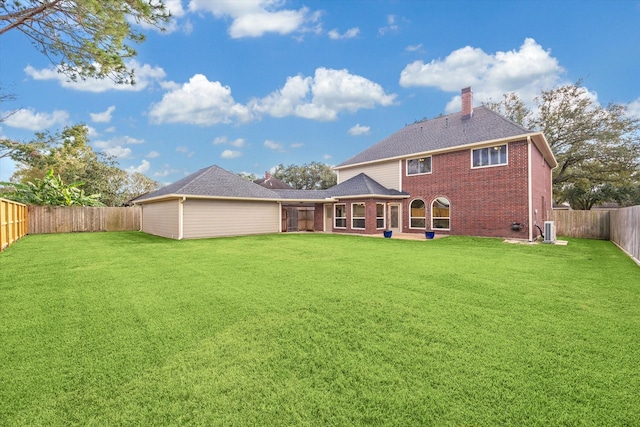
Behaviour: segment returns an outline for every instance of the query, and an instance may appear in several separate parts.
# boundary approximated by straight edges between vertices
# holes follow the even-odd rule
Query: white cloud
[[[102,150],[105,153],[116,158],[121,159],[127,159],[132,157],[132,151],[130,148],[126,147],[119,146],[116,146],[112,147],[108,147]]]
[[[64,110],[55,110],[51,113],[41,112],[36,112],[33,108],[27,109],[19,109],[5,119],[4,122],[7,126],[35,131],[41,131],[57,125],[63,125],[68,122],[69,118],[68,112]]]
[[[35,80],[52,80],[57,81],[62,87],[82,91],[99,93],[111,90],[138,92],[144,90],[155,82],[159,83],[163,81],[167,75],[161,67],[154,67],[147,64],[140,65],[136,60],[130,60],[124,62],[129,70],[134,70],[135,74],[135,85],[117,84],[109,78],[101,79],[89,78],[85,80],[79,79],[76,81],[69,80],[67,76],[58,72],[54,66],[37,70],[29,64],[24,70],[26,74]]]
[[[176,152],[182,153],[186,155],[189,158],[193,157],[195,153],[192,151],[186,146],[180,146],[176,147]]]
[[[150,158],[150,159],[157,158],[161,156],[160,153],[154,150],[150,151],[145,157]]]
[[[416,52],[423,51],[423,45],[421,42],[420,44],[414,45],[410,45],[405,48],[405,51],[410,52]]]
[[[342,34],[341,35],[337,29],[333,29],[328,32],[328,34],[329,38],[334,40],[343,39],[349,39],[357,37],[360,31],[358,27],[354,27],[346,31],[346,32]]]
[[[518,50],[489,54],[478,48],[467,46],[454,51],[444,59],[434,60],[427,64],[417,60],[410,64],[401,72],[400,83],[402,87],[413,87],[418,86],[433,87],[450,92],[458,92],[463,88],[469,86],[473,88],[476,102],[501,99],[504,93],[515,92],[524,100],[532,100],[540,91],[557,85],[564,70],[553,57],[531,38],[527,38]],[[446,111],[451,112],[460,110],[460,97],[456,96],[447,104]]]
[[[396,18],[395,15],[388,15],[387,18],[387,25],[378,29],[378,31],[380,35],[384,35],[388,32],[394,32],[398,30],[399,28],[396,22]]]
[[[151,106],[149,114],[152,122],[157,124],[164,123],[183,123],[207,126],[219,123],[229,123],[233,120],[246,121],[250,120],[250,113],[246,107],[235,102],[231,94],[231,89],[217,81],[211,82],[203,74],[196,74],[189,81],[178,88],[172,90],[164,95],[161,101]]]
[[[627,105],[627,114],[630,116],[640,119],[640,97],[634,101]]]
[[[246,145],[245,144],[245,140],[242,138],[238,138],[234,140],[230,140],[225,136],[220,136],[222,137],[217,137],[212,141],[213,145],[219,145],[221,144],[230,145],[237,148],[241,148]]]
[[[323,160],[328,160],[332,158],[332,156],[328,154],[324,154],[323,156]]]
[[[265,147],[270,149],[274,151],[283,152],[285,151],[284,148],[283,144],[273,141],[269,140],[265,140],[263,144]]]
[[[96,138],[100,135],[99,134],[97,130],[91,126],[85,125],[85,127],[87,130],[87,136],[90,138],[88,139]]]
[[[166,165],[163,165],[163,169],[159,171],[156,171],[154,174],[155,177],[165,177],[172,174],[178,173],[182,172],[179,170],[170,168],[168,164],[164,164]]]
[[[293,143],[289,146],[292,148],[294,148],[294,149],[303,147],[305,145],[302,143]]]
[[[114,137],[108,140],[97,140],[92,143],[94,147],[111,156],[113,156],[119,159],[127,159],[132,158],[133,153],[131,148],[124,146],[129,145],[134,145],[143,144],[144,140],[126,136],[117,136],[119,137]]]
[[[145,159],[143,159],[140,165],[136,166],[132,166],[128,168],[127,169],[128,172],[133,173],[137,172],[143,174],[144,174],[149,171],[151,165],[149,161]]]
[[[225,150],[221,153],[221,158],[230,159],[241,157],[244,154],[240,151],[228,150],[229,149]]]
[[[367,134],[371,131],[369,126],[363,126],[358,123],[354,126],[348,130],[348,133],[353,136],[355,136]]]
[[[254,112],[268,114],[274,117],[282,117],[292,115],[304,118],[325,121],[335,120],[338,114],[344,111],[354,112],[364,108],[373,108],[377,105],[387,106],[392,105],[396,97],[395,94],[386,94],[380,85],[363,77],[349,73],[346,69],[339,70],[323,68],[317,68],[313,78],[300,76],[289,77],[282,89],[278,90],[259,100],[254,100],[249,104]]]
[[[289,34],[298,31],[305,31],[304,24],[318,20],[318,15],[310,12],[306,7],[296,10],[279,8],[284,3],[280,0],[245,0],[241,1],[233,0],[190,0],[189,9],[194,12],[202,11],[211,13],[218,18],[231,18],[231,24],[228,30],[229,35],[233,38],[252,37],[259,37],[267,33]]]
[[[111,121],[112,117],[112,113],[115,111],[116,107],[112,105],[105,111],[100,113],[90,113],[91,120],[94,122],[103,123],[108,123]]]

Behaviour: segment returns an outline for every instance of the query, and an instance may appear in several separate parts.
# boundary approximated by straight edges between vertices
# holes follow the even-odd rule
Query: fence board
[[[600,210],[552,210],[549,214],[548,219],[556,223],[556,235],[561,236],[610,240],[610,211]]]
[[[27,206],[23,204],[0,198],[0,252],[12,244],[28,233],[28,223]]]
[[[29,206],[29,212],[30,234],[39,234],[81,232],[116,231],[136,231],[141,229],[141,209],[137,207],[72,207],[50,206]]]
[[[611,212],[611,240],[617,245],[622,248],[633,257],[636,261],[640,263],[640,205],[638,206],[623,208]]]

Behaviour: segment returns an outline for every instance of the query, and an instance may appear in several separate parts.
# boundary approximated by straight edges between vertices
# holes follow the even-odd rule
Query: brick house
[[[215,166],[206,168],[160,190],[140,197],[134,202],[143,206],[143,231],[175,238],[193,238],[286,231],[283,221],[292,205],[307,206],[314,213],[308,230],[360,234],[380,234],[387,229],[397,233],[423,233],[427,231],[443,234],[528,239],[534,240],[552,204],[551,172],[557,163],[543,134],[527,130],[485,107],[473,108],[472,91],[466,87],[462,92],[462,108],[460,112],[418,122],[408,126],[334,167],[338,178],[338,185],[326,190],[297,190],[256,185]]]

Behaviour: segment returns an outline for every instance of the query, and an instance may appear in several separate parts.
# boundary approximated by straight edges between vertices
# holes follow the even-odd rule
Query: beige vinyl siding
[[[341,183],[361,173],[364,173],[385,187],[391,189],[401,190],[400,173],[400,160],[393,160],[391,161],[367,165],[355,166],[350,168],[340,169],[338,175],[339,179],[338,183]]]
[[[275,233],[279,231],[280,205],[275,202],[235,201],[215,200],[188,200],[183,204],[183,214],[184,222],[183,231],[185,239],[211,237],[245,235],[254,234]]]
[[[146,233],[175,239],[179,239],[179,205],[180,201],[177,199],[153,203],[146,203],[142,205],[142,231]]]

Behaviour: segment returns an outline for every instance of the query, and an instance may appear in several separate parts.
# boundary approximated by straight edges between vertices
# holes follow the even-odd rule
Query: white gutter
[[[534,228],[533,219],[533,205],[532,182],[532,144],[530,135],[527,139],[527,153],[528,171],[527,175],[528,181],[527,188],[528,186],[528,200],[529,232],[529,236],[528,240],[533,242],[533,226]]]

